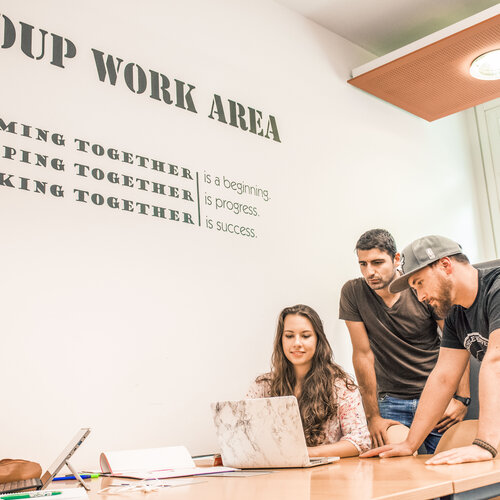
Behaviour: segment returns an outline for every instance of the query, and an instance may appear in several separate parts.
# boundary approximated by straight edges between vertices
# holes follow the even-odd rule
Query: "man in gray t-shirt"
[[[342,288],[339,311],[339,317],[346,321],[353,347],[353,363],[363,398],[363,402],[373,445],[380,446],[387,442],[386,428],[395,423],[411,426],[419,398],[427,379],[437,360],[440,342],[437,326],[443,327],[442,321],[436,316],[429,305],[420,303],[413,293],[409,290],[394,294],[389,291],[389,284],[396,278],[400,258],[393,238],[386,230],[377,229],[365,232],[357,242],[356,249],[363,278],[348,281]],[[433,453],[443,431],[465,417],[469,399],[468,372],[438,425],[427,437],[424,443],[428,453]]]

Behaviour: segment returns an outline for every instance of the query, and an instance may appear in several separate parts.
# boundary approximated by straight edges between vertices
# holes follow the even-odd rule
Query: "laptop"
[[[256,468],[300,468],[317,466],[337,461],[340,457],[329,457],[309,458],[297,400],[294,396],[278,397],[251,399],[236,401],[224,401],[212,403],[211,407],[224,466],[247,469]]]
[[[53,479],[90,433],[90,428],[81,428],[75,435],[54,462],[47,470],[44,474],[41,479],[35,478],[0,484],[0,494],[12,493],[20,491],[35,490],[43,490],[51,483]]]

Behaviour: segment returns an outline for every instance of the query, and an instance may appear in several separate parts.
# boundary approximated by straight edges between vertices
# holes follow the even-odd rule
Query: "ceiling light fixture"
[[[485,53],[475,59],[470,66],[470,73],[472,77],[483,80],[495,80],[500,79],[500,49],[496,49]]]

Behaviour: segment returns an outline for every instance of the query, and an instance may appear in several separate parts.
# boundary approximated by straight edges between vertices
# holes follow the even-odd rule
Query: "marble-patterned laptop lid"
[[[223,462],[225,466],[241,468],[268,468],[291,467],[305,467],[310,464],[300,415],[297,400],[294,396],[277,397],[216,402],[211,404],[214,421]]]

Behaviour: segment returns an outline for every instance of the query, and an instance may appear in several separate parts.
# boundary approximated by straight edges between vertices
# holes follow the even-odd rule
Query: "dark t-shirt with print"
[[[458,305],[454,306],[445,321],[445,325],[443,334],[442,347],[462,349],[466,349],[481,362],[487,350],[490,332],[500,328],[500,267],[491,269],[478,269],[478,290],[475,300],[468,309]]]
[[[342,289],[339,310],[339,317],[344,320],[364,323],[371,349],[375,357],[374,366],[376,375],[378,395],[386,394],[404,399],[419,398],[428,376],[434,367],[439,353],[440,339],[437,329],[436,317],[431,307],[418,301],[414,293],[409,289],[402,291],[398,300],[392,307],[388,307],[383,300],[367,284],[363,278],[347,281]]]

